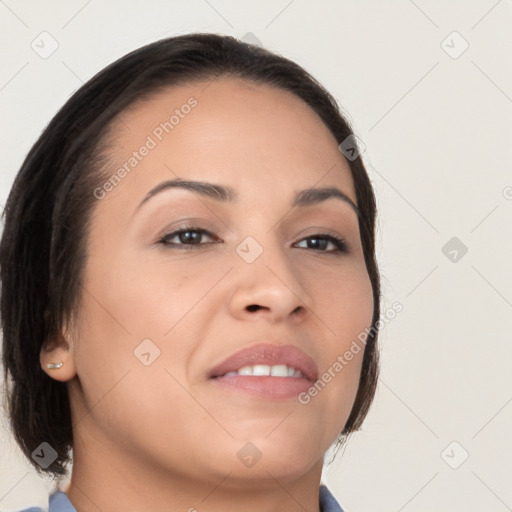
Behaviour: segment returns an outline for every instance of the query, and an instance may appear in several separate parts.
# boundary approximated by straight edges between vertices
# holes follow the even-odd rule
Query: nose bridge
[[[286,315],[291,313],[301,306],[305,309],[310,309],[311,301],[303,280],[297,270],[293,266],[293,261],[287,253],[293,249],[285,247],[276,230],[265,231],[261,230],[254,234],[246,236],[236,247],[236,252],[239,259],[236,265],[236,271],[239,277],[236,284],[235,299],[235,308],[239,311],[256,305],[268,309],[275,314]]]
[[[292,263],[286,251],[293,250],[285,247],[279,237],[276,229],[265,232],[260,231],[256,234],[247,236],[238,244],[236,251],[238,255],[253,271],[249,273],[257,273],[259,278],[272,275],[280,277],[280,280],[291,285],[293,281],[298,280],[297,276],[292,267]]]

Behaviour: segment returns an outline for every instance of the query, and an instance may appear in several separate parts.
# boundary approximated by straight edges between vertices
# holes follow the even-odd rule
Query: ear
[[[44,372],[54,379],[63,382],[68,381],[75,377],[76,373],[76,369],[72,352],[71,352],[69,344],[62,333],[60,333],[56,338],[46,341],[43,345],[40,352],[40,363]],[[59,363],[57,364],[63,363],[59,368],[48,368],[48,365]]]

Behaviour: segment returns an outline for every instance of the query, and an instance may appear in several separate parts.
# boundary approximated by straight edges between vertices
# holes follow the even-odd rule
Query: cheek
[[[351,340],[357,337],[361,332],[370,327],[373,315],[374,306],[372,285],[364,264],[358,262],[348,266],[335,273],[315,276],[311,284],[317,306],[315,313],[324,324],[328,337],[334,342],[329,346],[341,350]]]
[[[347,393],[356,395],[365,347],[366,336],[371,326],[374,309],[373,289],[370,279],[365,267],[359,267],[358,271],[347,275],[343,285],[338,293],[337,301],[332,301],[339,306],[331,311],[332,315],[331,320],[336,337],[334,343],[330,345],[330,361],[328,362],[331,373],[337,369],[343,376],[343,385]]]
[[[306,394],[299,398],[300,403],[317,410],[315,414],[321,415],[323,419],[323,426],[331,432],[334,436],[343,429],[352,408],[358,388],[365,346],[366,334],[371,326],[374,307],[372,285],[365,266],[356,264],[333,276],[322,278],[318,275],[314,286],[316,303],[320,306],[316,314],[324,328],[325,336],[318,358],[321,362],[319,378],[315,386]]]
[[[171,337],[174,328],[182,325],[196,304],[203,299],[225,271],[226,264],[204,264],[204,260],[188,256],[167,258],[163,251],[142,258],[129,249],[125,249],[123,259],[116,265],[97,264],[89,286],[101,297],[101,304],[112,316],[106,319],[119,334],[126,336],[128,332],[132,342],[148,338],[164,342]],[[120,330],[114,323],[120,324],[125,328]]]

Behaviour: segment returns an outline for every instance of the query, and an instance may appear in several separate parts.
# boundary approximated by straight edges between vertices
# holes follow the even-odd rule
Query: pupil
[[[186,231],[188,232],[184,232],[180,233],[180,242],[183,243],[199,243],[201,234],[199,232],[195,231]]]
[[[325,249],[328,241],[323,239],[319,239],[311,238],[310,240],[311,248],[316,248]]]

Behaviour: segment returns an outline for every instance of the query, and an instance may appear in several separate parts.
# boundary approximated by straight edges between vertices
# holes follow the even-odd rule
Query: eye
[[[162,237],[158,242],[160,244],[173,247],[178,246],[184,246],[183,248],[189,249],[194,248],[191,246],[200,246],[206,243],[202,241],[205,235],[212,240],[216,237],[206,230],[198,227],[184,227]],[[205,242],[209,244],[213,242]]]
[[[305,238],[297,243],[300,244],[306,243],[306,247],[302,246],[302,248],[318,250],[319,252],[336,253],[348,252],[348,246],[344,240],[336,236],[328,234],[316,234]],[[330,243],[331,248],[330,250],[326,250],[328,249]]]
[[[183,227],[165,235],[158,240],[158,243],[171,248],[179,248],[187,250],[197,248],[204,245],[219,242],[218,238],[207,230],[199,227],[194,227]],[[312,249],[318,252],[333,253],[344,253],[348,252],[348,247],[346,243],[343,239],[333,235],[327,234],[316,234],[305,238],[295,245],[301,248]],[[204,240],[205,237],[211,240],[206,242]],[[306,244],[301,246],[300,244]]]

